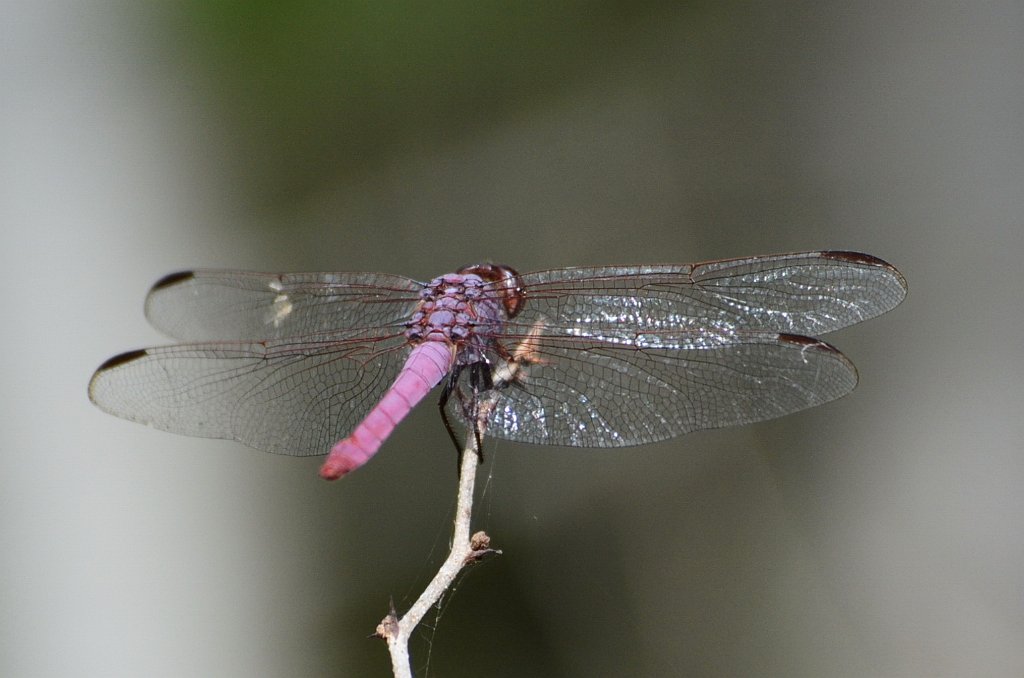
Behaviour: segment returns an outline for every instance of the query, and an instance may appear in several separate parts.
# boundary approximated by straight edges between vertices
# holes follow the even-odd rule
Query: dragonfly
[[[478,264],[423,282],[385,273],[264,273],[224,270],[195,270],[170,274],[157,282],[146,297],[145,314],[154,327],[181,343],[120,353],[101,364],[90,381],[89,398],[107,413],[170,432],[199,437],[233,439],[258,450],[296,456],[327,455],[319,475],[335,480],[366,464],[416,404],[441,385],[439,408],[449,435],[459,448],[452,422],[475,433],[478,452],[483,435],[522,443],[592,448],[628,447],[665,440],[685,433],[768,420],[829,402],[855,389],[858,370],[837,348],[815,337],[873,318],[896,307],[906,296],[907,283],[895,266],[870,255],[844,251],[818,251],[738,258],[689,264],[570,267],[521,274],[505,265]]]

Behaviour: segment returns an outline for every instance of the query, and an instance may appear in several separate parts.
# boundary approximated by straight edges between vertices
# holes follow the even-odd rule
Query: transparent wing
[[[826,333],[872,318],[897,306],[906,295],[906,280],[893,266],[872,256],[858,253],[826,251],[764,256],[681,265],[630,266],[560,269],[526,274],[520,277],[527,294],[523,312],[507,325],[509,334],[524,333],[539,320],[566,327],[566,334],[605,336],[616,334],[627,337],[637,332],[708,328],[723,332],[733,329],[811,335]]]
[[[638,335],[630,342],[550,336],[539,333],[526,337],[514,352],[521,361],[503,364],[494,371],[498,381],[507,384],[479,396],[486,423],[485,435],[527,443],[585,447],[622,447],[659,441],[688,432],[754,422],[774,418],[831,401],[851,391],[857,383],[856,369],[840,352],[827,343],[795,335],[750,331],[724,335],[707,332],[671,332]],[[449,412],[465,424],[466,413],[450,400]]]
[[[311,273],[279,274],[236,271],[198,270],[170,274],[155,284],[146,298],[146,315],[152,325],[169,336],[182,341],[197,341],[275,339],[313,335],[331,331],[395,326],[407,319],[415,307],[422,284],[404,277],[377,273]]]
[[[230,342],[185,344],[134,351],[111,358],[95,372],[88,388],[91,400],[110,414],[179,434],[201,437],[232,439],[262,451],[299,456],[323,454],[355,427],[392,382],[409,350],[402,335],[398,335],[371,340],[357,339],[307,342],[294,340],[236,343]]]

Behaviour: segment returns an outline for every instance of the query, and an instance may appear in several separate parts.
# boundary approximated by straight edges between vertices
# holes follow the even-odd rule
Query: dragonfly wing
[[[764,256],[681,265],[632,266],[558,269],[527,274],[520,277],[527,294],[524,311],[516,320],[525,328],[541,318],[575,327],[585,333],[612,331],[683,330],[707,327],[717,330],[742,329],[818,336],[874,317],[897,306],[906,295],[906,280],[893,266],[872,256],[858,253],[827,251]]]
[[[401,335],[369,345],[362,341],[285,341],[235,343],[231,342],[184,344],[133,351],[110,359],[96,371],[89,385],[90,397],[101,409],[120,417],[179,434],[201,437],[232,439],[267,452],[300,456],[325,454],[361,420],[394,379],[406,353]]]
[[[146,298],[146,315],[152,325],[169,336],[182,341],[200,341],[274,339],[314,335],[330,331],[395,326],[407,319],[417,304],[421,284],[405,277],[375,273],[311,273],[279,274],[236,271],[197,270],[170,274],[155,284]]]
[[[829,344],[802,336],[755,331],[720,337],[706,333],[668,332],[639,336],[631,343],[609,340],[538,336],[528,338],[524,352],[534,363],[507,363],[495,370],[495,376],[509,375],[509,384],[481,395],[487,435],[521,442],[579,447],[621,447],[655,442],[700,429],[710,429],[771,419],[831,401],[853,390],[858,376],[851,362]],[[450,411],[465,422],[467,414],[455,405]]]

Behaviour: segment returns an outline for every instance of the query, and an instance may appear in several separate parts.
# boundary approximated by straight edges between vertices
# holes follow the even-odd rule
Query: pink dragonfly
[[[645,265],[555,269],[523,274],[503,265],[473,265],[423,283],[400,276],[376,273],[314,273],[280,274],[203,270],[172,274],[155,283],[146,300],[146,316],[156,328],[185,343],[127,352],[107,360],[95,373],[88,388],[91,400],[108,413],[178,434],[235,440],[267,452],[304,456],[329,452],[320,475],[333,480],[367,463],[409,410],[442,382],[440,410],[454,442],[451,418],[481,434],[520,442],[580,447],[623,447],[659,441],[688,432],[766,420],[828,402],[849,393],[858,382],[854,365],[833,346],[811,337],[870,319],[899,305],[906,293],[905,279],[893,266],[873,256],[827,250],[678,265]]]

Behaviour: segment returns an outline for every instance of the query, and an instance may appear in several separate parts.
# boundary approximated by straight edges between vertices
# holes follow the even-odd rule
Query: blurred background
[[[1024,674],[1024,387],[1019,280],[1024,238],[1024,7],[1017,1],[829,3],[664,2],[444,3],[45,0],[6,3],[0,31],[0,240],[7,319],[0,343],[0,673],[6,676],[388,676],[385,645],[367,638],[393,601],[400,610],[409,606],[445,555],[454,500],[454,454],[432,404],[417,409],[366,468],[334,485],[317,478],[318,459],[274,458],[229,442],[181,438],[106,416],[87,402],[86,384],[94,368],[113,353],[165,341],[145,324],[141,305],[147,287],[164,273],[191,267],[384,271],[424,279],[470,262],[493,259],[525,270],[570,265],[684,261],[819,248],[863,250],[896,263],[910,282],[910,296],[894,313],[830,337],[860,368],[862,384],[846,399],[781,420],[621,451],[570,450],[489,441],[475,522],[506,554],[470,570],[412,647],[418,676],[1018,676]]]

